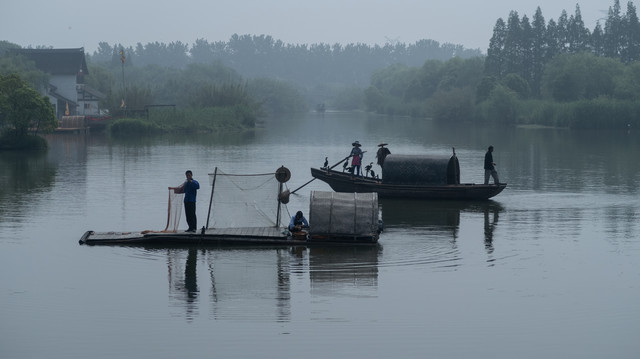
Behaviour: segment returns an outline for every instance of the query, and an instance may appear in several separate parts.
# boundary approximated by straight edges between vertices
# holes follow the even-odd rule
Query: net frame
[[[216,167],[214,173],[209,174],[211,186],[211,195],[207,219],[206,228],[268,227],[279,227],[281,203],[278,199],[283,186],[277,181],[276,172],[253,174],[239,174],[227,173]]]

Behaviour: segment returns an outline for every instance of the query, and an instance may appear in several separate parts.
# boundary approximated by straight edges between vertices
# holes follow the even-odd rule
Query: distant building
[[[40,90],[44,95],[48,96],[55,109],[56,116],[59,120],[64,116],[100,116],[99,100],[105,97],[102,93],[90,87],[84,83],[84,76],[89,74],[85,58],[84,48],[75,48],[73,49],[20,49],[15,51],[20,54],[35,62],[36,67],[42,71],[48,73],[50,77],[48,88]]]

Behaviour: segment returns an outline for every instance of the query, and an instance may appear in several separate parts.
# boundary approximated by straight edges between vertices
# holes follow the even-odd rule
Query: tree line
[[[232,68],[246,78],[270,77],[287,81],[307,87],[335,83],[365,87],[373,71],[393,64],[400,63],[412,66],[419,66],[427,59],[447,60],[452,57],[470,58],[483,55],[479,49],[467,49],[462,46],[448,43],[441,44],[434,40],[423,39],[409,44],[400,42],[388,43],[382,46],[353,43],[344,45],[337,43],[332,45],[323,43],[305,44],[296,44],[286,43],[266,35],[234,35],[227,41],[210,42],[204,39],[198,39],[191,45],[178,41],[167,44],[156,42],[125,47],[121,44],[111,45],[105,42],[100,42],[96,51],[89,57],[92,62],[114,66],[120,66],[120,51],[123,50],[127,58],[127,66],[143,67],[147,65],[156,65],[169,68],[181,69],[193,63],[208,64],[215,61]]]
[[[529,83],[533,95],[539,96],[544,69],[549,62],[559,55],[564,54],[590,53],[596,56],[617,59],[626,64],[640,60],[640,25],[634,4],[630,2],[627,3],[626,13],[622,14],[619,0],[614,0],[614,4],[610,7],[603,28],[599,21],[592,32],[586,27],[582,18],[580,6],[576,4],[575,13],[569,16],[564,9],[557,20],[551,19],[546,23],[539,6],[531,20],[526,15],[521,17],[514,10],[510,13],[506,22],[501,18],[496,21],[487,52],[485,74],[502,78],[509,74],[518,74]]]
[[[598,23],[591,32],[584,25],[578,4],[573,15],[569,16],[563,11],[558,19],[545,22],[541,9],[537,8],[532,22],[527,16],[521,17],[512,10],[506,22],[500,18],[496,22],[486,58],[452,59],[442,62],[426,61],[422,67],[391,66],[377,72],[372,77],[371,85],[366,91],[366,104],[368,110],[389,114],[428,116],[440,121],[490,121],[508,124],[538,124],[555,126],[600,128],[611,127],[625,127],[639,125],[640,107],[637,103],[640,97],[640,27],[633,2],[627,3],[627,13],[621,13],[619,0],[615,0],[609,11],[603,27]]]

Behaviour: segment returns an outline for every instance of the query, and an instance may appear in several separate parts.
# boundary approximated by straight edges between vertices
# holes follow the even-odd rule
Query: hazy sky
[[[593,30],[597,20],[606,17],[608,8],[613,5],[613,0],[540,0],[536,1],[524,0],[447,0],[221,0],[186,0],[178,1],[156,0],[111,0],[98,2],[94,0],[0,0],[0,38],[25,47],[42,45],[57,48],[71,48],[84,47],[89,52],[96,50],[98,43],[103,41],[112,45],[119,43],[125,46],[134,46],[138,43],[181,41],[190,45],[202,38],[211,41],[227,41],[232,34],[269,35],[286,43],[337,43],[346,44],[351,43],[382,44],[395,41],[411,43],[421,39],[431,39],[443,43],[461,44],[467,48],[486,50],[496,21],[500,17],[506,20],[510,11],[515,9],[521,17],[525,14],[531,19],[539,5],[547,23],[551,19],[557,20],[564,8],[571,15],[579,3],[586,28]],[[622,1],[622,13],[626,12],[626,1]]]

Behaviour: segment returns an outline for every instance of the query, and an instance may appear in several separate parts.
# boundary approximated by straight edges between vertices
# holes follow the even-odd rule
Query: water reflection
[[[390,199],[380,199],[380,206],[385,227],[413,227],[424,228],[428,230],[451,232],[455,237],[460,224],[461,213],[481,213],[500,212],[504,210],[503,206],[498,202],[490,200],[488,201],[434,201],[412,200]]]
[[[376,289],[378,282],[378,262],[382,246],[354,246],[352,247],[314,247],[309,249],[309,272],[312,294],[325,296],[339,293],[348,294],[356,293],[357,296],[371,296],[376,294],[365,289]],[[354,291],[354,288],[364,289],[361,291]]]
[[[5,151],[0,153],[0,204],[7,204],[5,205],[0,205],[0,221],[10,221],[21,222],[23,217],[27,217],[28,213],[27,209],[31,207],[34,200],[38,200],[39,196],[33,195],[49,191],[55,184],[55,180],[57,172],[57,168],[56,164],[49,161],[46,152],[27,152]]]
[[[457,250],[457,242],[461,228],[461,221],[465,221],[471,226],[476,223],[483,223],[482,232],[484,236],[484,246],[487,254],[492,254],[494,250],[493,238],[498,224],[500,213],[504,211],[504,207],[497,201],[421,201],[382,199],[380,203],[384,225],[388,232],[401,231],[402,235],[416,238],[411,252],[416,258],[411,262],[406,257],[403,263],[430,262],[436,259],[452,266],[460,259]],[[439,239],[449,238],[448,245]],[[490,257],[488,261],[494,261]]]
[[[307,275],[310,293],[314,295],[336,295],[375,296],[378,280],[378,258],[381,252],[381,246],[329,246],[327,247],[253,248],[242,247],[146,249],[152,251],[166,251],[169,288],[169,297],[174,307],[179,308],[188,321],[198,317],[203,304],[210,305],[212,319],[220,319],[270,321],[291,321],[292,292],[299,292],[298,286],[306,287]]]
[[[498,223],[499,214],[502,209],[498,204],[497,206],[486,206],[483,208],[484,220],[485,249],[489,254],[493,253],[494,249],[493,244],[493,239],[494,231]]]

